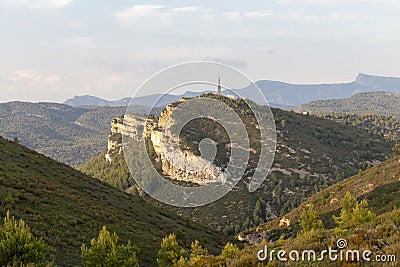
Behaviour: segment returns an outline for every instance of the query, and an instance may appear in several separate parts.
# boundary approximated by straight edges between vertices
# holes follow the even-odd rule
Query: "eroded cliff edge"
[[[122,137],[123,135],[137,141],[146,140],[148,145],[151,145],[157,156],[156,160],[161,162],[162,174],[171,179],[190,182],[202,185],[212,182],[221,181],[225,180],[224,174],[221,167],[216,166],[210,161],[188,150],[181,150],[179,137],[171,133],[166,126],[167,121],[179,102],[186,101],[182,99],[177,103],[168,104],[160,116],[150,116],[146,118],[143,116],[135,114],[129,114],[112,120],[111,125],[111,131],[108,138],[108,150],[105,157],[107,161],[111,162],[116,155],[123,152],[123,144]],[[171,119],[167,122],[171,125]]]

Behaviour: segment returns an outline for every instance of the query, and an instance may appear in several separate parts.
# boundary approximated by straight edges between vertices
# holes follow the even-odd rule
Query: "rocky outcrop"
[[[111,121],[111,129],[110,133],[108,137],[108,145],[107,152],[105,156],[107,161],[112,162],[113,158],[118,154],[122,153],[123,149],[123,144],[122,137],[123,135],[129,137],[139,140],[140,137],[144,136],[146,120],[140,116],[130,115],[125,115],[124,117],[120,117],[116,118]]]
[[[267,231],[264,231],[255,233],[247,234],[243,234],[243,233],[237,236],[237,239],[242,242],[247,242],[253,245],[258,245],[262,243],[263,241],[272,239],[271,238],[270,235],[271,233]]]
[[[106,156],[106,160],[111,162],[116,154],[122,153],[123,149],[122,136],[128,136],[133,139],[138,141],[144,138],[150,140],[155,152],[162,162],[162,173],[168,178],[196,183],[202,185],[217,181],[224,181],[225,177],[220,167],[215,166],[209,161],[188,151],[182,151],[179,146],[179,138],[170,132],[165,125],[168,118],[172,113],[175,108],[173,104],[169,104],[159,117],[152,117],[146,118],[136,115],[131,114],[112,120],[111,125],[111,131],[108,141],[108,150]],[[185,101],[183,98],[181,101]]]
[[[290,226],[290,219],[288,219],[284,217],[280,220],[279,227],[285,226],[288,227]]]
[[[115,157],[116,154],[120,154],[122,151],[122,146],[123,148],[122,141],[122,134],[123,122],[123,118],[119,117],[120,118],[113,119],[111,122],[111,131],[108,138],[108,145],[107,152],[105,156],[106,160],[110,162],[112,162],[112,158]]]

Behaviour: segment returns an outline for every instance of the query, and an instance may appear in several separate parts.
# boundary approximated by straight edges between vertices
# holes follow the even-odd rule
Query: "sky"
[[[263,79],[276,80],[293,83],[328,83],[353,81],[358,73],[400,77],[400,0],[263,0],[243,1],[227,0],[209,1],[178,0],[160,1],[94,0],[0,0],[0,102],[17,100],[34,102],[41,101],[61,102],[76,95],[92,95],[111,100],[132,96],[143,82],[154,74],[169,66],[191,61],[213,61],[223,63],[238,69],[255,81]],[[155,89],[144,94],[156,93]]]

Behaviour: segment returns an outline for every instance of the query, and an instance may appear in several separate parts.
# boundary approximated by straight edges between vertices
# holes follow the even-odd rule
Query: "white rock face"
[[[179,147],[173,146],[167,146],[169,147],[164,147],[163,152],[161,155],[161,159],[163,163],[163,172],[170,177],[175,179],[193,182],[202,185],[217,181],[221,182],[225,181],[225,177],[221,169],[217,167],[210,162],[204,159],[189,152],[182,152]]]
[[[145,137],[146,119],[142,117],[136,115],[128,114],[130,115],[125,115],[121,123],[123,124],[123,128],[122,133],[125,137],[126,136],[139,140],[144,137]]]
[[[146,120],[145,118],[135,115],[127,115],[123,118],[114,119],[111,124],[111,131],[108,142],[108,151],[106,155],[106,159],[111,162],[114,155],[122,152],[122,135],[127,136],[136,140],[143,140],[143,138],[150,138],[156,153],[160,158],[162,163],[162,170],[164,175],[172,179],[186,181],[195,183],[202,185],[218,181],[222,182],[226,180],[224,174],[220,168],[214,165],[209,161],[188,151],[181,151],[179,148],[179,139],[171,134],[168,130],[163,129],[166,118],[172,113],[174,108],[168,104],[165,111],[161,115],[159,119],[154,119]]]

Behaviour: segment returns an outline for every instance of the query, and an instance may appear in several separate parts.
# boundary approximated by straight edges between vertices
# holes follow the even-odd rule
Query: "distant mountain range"
[[[188,91],[183,94],[179,95],[174,95],[168,94],[164,95],[160,94],[154,94],[135,98],[127,97],[117,100],[111,101],[88,95],[80,96],[76,96],[71,99],[65,100],[64,104],[75,107],[80,106],[127,106],[133,100],[132,104],[141,103],[140,105],[151,107],[156,103],[155,107],[165,106],[170,103],[177,101],[183,97],[194,97],[200,94],[209,92],[211,91],[196,92],[192,92]]]
[[[357,93],[367,92],[382,91],[396,93],[400,93],[400,78],[375,76],[364,74],[359,74],[354,82],[346,83],[322,84],[291,84],[277,81],[263,80],[257,81],[256,84],[260,89],[270,104],[271,106],[286,109],[290,109],[309,102],[317,100],[323,100],[347,98]],[[156,106],[164,106],[169,103],[176,101],[182,97],[193,97],[202,93],[211,92],[208,90],[201,92],[186,92],[180,95],[173,95],[167,94],[163,96],[160,94],[155,94],[139,97],[133,99],[133,104],[148,106],[153,106],[153,103],[157,103]],[[77,96],[67,100],[63,103],[72,106],[125,106],[129,104],[132,99],[130,97],[126,97],[119,100],[112,101],[101,99],[97,97],[85,95],[87,96]],[[260,104],[259,97],[253,85],[245,88],[232,90],[235,93],[244,98],[248,98]],[[223,91],[223,94],[229,94],[229,91]]]
[[[130,102],[130,98],[124,98],[119,100],[111,101],[88,95],[83,95],[85,96],[75,96],[71,99],[68,99],[62,103],[71,106],[123,106],[127,106]]]

